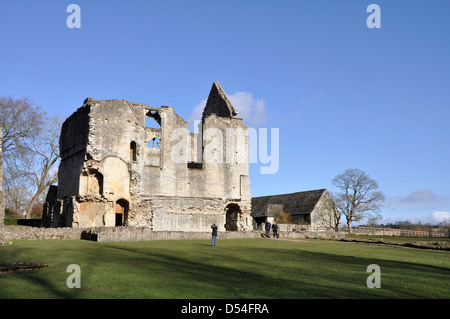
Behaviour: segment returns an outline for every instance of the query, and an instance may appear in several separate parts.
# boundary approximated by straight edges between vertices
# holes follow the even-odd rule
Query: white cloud
[[[246,124],[252,127],[257,127],[262,125],[268,120],[268,116],[265,109],[265,103],[264,99],[258,99],[254,98],[252,94],[248,92],[237,92],[228,96],[228,97],[238,113],[237,117],[242,118]],[[204,99],[195,107],[188,120],[191,129],[194,121],[195,120],[201,120],[202,114],[207,101],[208,100]]]
[[[450,206],[450,195],[439,195],[434,194],[432,190],[417,190],[406,196],[395,196],[387,197],[383,205],[385,207],[410,208],[428,208],[446,206]]]
[[[450,222],[450,212],[442,211],[436,211],[431,214],[430,219],[432,224],[438,224],[445,221],[448,222]]]
[[[423,216],[418,215],[403,217],[386,217],[381,220],[379,224],[390,224],[390,223],[394,224],[400,221],[408,221],[414,224],[420,223],[425,224],[437,225],[442,222],[450,223],[450,212],[444,211],[435,211],[428,215],[421,215]]]
[[[409,202],[428,201],[432,201],[436,200],[436,195],[430,190],[418,190],[413,192],[404,199],[404,201]]]
[[[265,101],[262,99],[255,99],[251,93],[245,92],[237,92],[232,95],[228,96],[231,102],[238,112],[238,117],[243,118],[244,122],[251,126],[259,126],[263,124],[268,120],[267,115],[265,109]]]
[[[412,223],[419,223],[436,225],[445,220],[450,221],[450,215],[449,211],[450,207],[450,195],[437,195],[432,190],[426,189],[413,191],[408,196],[399,196],[387,197],[383,204],[382,213],[384,220],[380,222],[384,224],[390,223],[394,223],[397,221],[408,221]]]
[[[197,120],[201,120],[203,111],[205,106],[206,106],[207,99],[204,99],[195,107],[188,119],[188,121],[189,129],[192,130],[193,129],[194,121]]]

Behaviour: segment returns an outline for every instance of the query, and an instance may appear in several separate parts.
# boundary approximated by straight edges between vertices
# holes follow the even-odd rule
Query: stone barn
[[[251,215],[253,218],[257,229],[261,229],[264,223],[268,222],[272,223],[277,215],[284,212],[290,214],[293,218],[293,222],[314,227],[318,227],[335,228],[339,226],[339,217],[331,197],[326,189],[315,190],[286,194],[256,197],[251,199],[252,209]]]
[[[196,133],[189,132],[188,123],[179,116],[171,106],[156,107],[120,100],[97,100],[90,98],[63,123],[60,139],[61,162],[58,173],[58,186],[52,186],[49,191],[42,221],[43,227],[68,227],[81,228],[126,226],[147,227],[154,231],[210,231],[211,224],[215,223],[220,230],[239,231],[252,230],[251,199],[248,158],[248,127],[241,119],[218,82],[214,81]]]

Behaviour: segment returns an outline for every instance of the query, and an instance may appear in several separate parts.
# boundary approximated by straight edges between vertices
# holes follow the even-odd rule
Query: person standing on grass
[[[278,238],[279,237],[278,234],[278,226],[276,222],[274,222],[272,226],[273,234],[274,238]]]
[[[265,225],[266,235],[267,238],[270,238],[270,232],[271,226],[270,222],[266,221]]]
[[[211,246],[216,246],[217,238],[217,227],[214,223],[211,227],[212,229],[212,239]]]

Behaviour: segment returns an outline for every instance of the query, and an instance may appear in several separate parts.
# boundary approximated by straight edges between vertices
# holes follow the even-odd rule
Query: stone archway
[[[238,204],[230,204],[225,208],[226,214],[226,222],[225,227],[226,231],[237,231],[238,227],[237,223],[239,215],[241,212],[241,210]]]
[[[128,216],[129,205],[128,201],[124,199],[119,199],[121,200],[116,201],[115,208],[115,226],[122,226],[126,225]]]

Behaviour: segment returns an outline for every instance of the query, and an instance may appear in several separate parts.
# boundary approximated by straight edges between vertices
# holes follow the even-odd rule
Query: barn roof
[[[320,190],[315,190],[286,194],[256,197],[252,198],[251,202],[252,206],[251,213],[251,217],[273,217],[274,212],[267,208],[269,204],[274,204],[283,205],[283,211],[292,215],[305,214],[311,213],[314,209],[315,206],[322,196],[326,189],[318,189]]]

